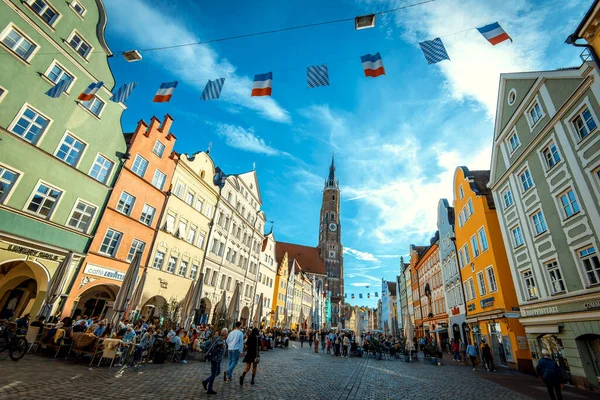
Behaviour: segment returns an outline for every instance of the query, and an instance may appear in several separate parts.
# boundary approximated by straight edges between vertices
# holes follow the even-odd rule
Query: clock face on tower
[[[329,251],[329,257],[331,258],[335,258],[336,254],[334,251]]]
[[[333,232],[335,232],[337,229],[337,225],[334,223],[330,223],[329,226],[329,230]]]

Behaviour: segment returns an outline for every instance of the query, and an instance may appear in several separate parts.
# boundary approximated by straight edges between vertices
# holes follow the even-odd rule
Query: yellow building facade
[[[282,325],[284,318],[284,310],[286,305],[288,273],[288,252],[281,254],[276,250],[277,272],[275,279],[270,326],[273,327]]]
[[[464,290],[467,314],[468,339],[479,347],[484,339],[489,343],[493,351],[495,364],[524,372],[532,372],[531,356],[529,351],[524,328],[519,321],[519,307],[492,195],[486,185],[489,180],[489,171],[470,171],[465,167],[457,167],[454,177],[454,207],[456,218],[455,226],[456,246],[458,253],[460,272]]]

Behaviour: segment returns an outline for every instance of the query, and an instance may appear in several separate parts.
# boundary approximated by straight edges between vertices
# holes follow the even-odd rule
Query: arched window
[[[330,219],[333,220],[335,219],[335,214],[336,213],[332,212],[330,214]]]
[[[335,194],[332,195],[332,200],[335,200]]]

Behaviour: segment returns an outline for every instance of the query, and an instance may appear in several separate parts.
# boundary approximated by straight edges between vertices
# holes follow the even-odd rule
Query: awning
[[[559,333],[560,327],[557,325],[534,325],[532,326],[525,326],[525,329],[526,333],[535,334],[540,334]]]
[[[435,330],[434,330],[429,333],[445,332],[449,329],[445,328],[440,328]]]

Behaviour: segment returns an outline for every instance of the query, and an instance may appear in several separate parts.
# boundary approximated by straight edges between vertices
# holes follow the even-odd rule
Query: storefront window
[[[568,361],[563,355],[564,350],[561,339],[556,336],[547,334],[549,335],[542,335],[540,338],[542,344],[542,348],[547,349],[550,353],[553,360],[558,363],[561,368],[562,373],[564,381],[570,384],[573,384],[569,366]]]

